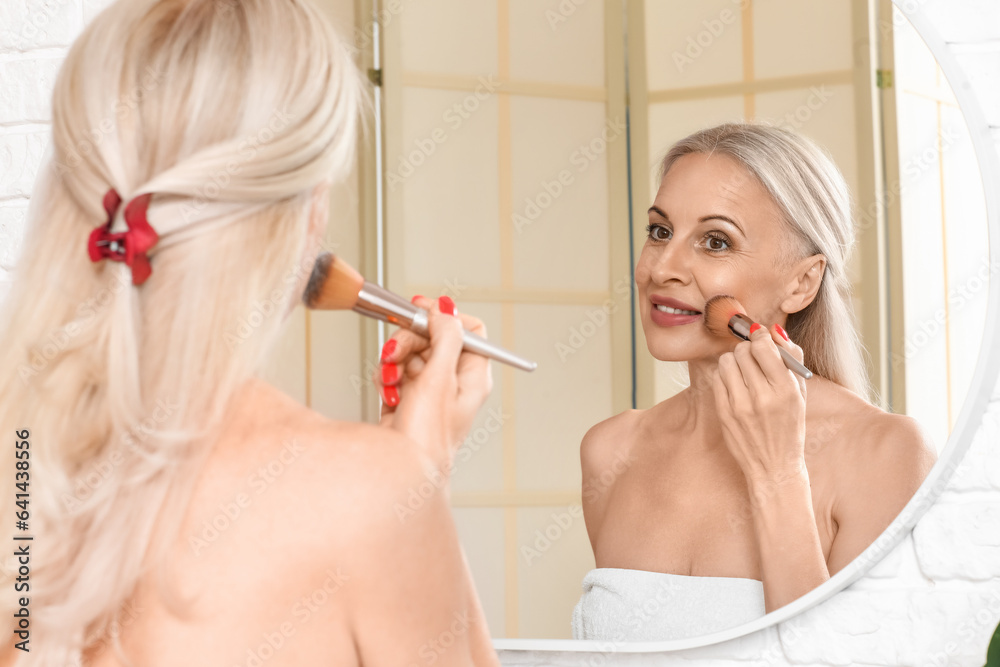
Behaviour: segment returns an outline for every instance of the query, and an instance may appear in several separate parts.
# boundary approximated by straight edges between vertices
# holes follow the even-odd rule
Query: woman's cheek
[[[645,286],[649,282],[650,272],[647,264],[644,260],[645,254],[641,255],[637,263],[634,277],[637,285],[641,288]]]

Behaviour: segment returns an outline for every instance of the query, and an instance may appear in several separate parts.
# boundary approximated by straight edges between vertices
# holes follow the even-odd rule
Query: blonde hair
[[[316,256],[307,232],[313,188],[341,177],[351,168],[365,98],[362,80],[346,48],[323,15],[306,0],[117,0],[95,18],[73,44],[58,75],[52,100],[52,159],[43,167],[30,202],[25,242],[0,324],[0,421],[5,431],[4,468],[14,467],[13,431],[30,430],[30,531],[7,530],[20,535],[33,534],[30,583],[31,655],[36,665],[77,664],[87,643],[110,636],[118,649],[116,624],[148,558],[166,572],[166,551],[151,543],[155,521],[176,528],[189,501],[193,480],[233,396],[261,367]],[[122,230],[124,204],[143,193],[154,193],[147,217],[161,238],[149,255],[153,274],[142,286],[134,286],[128,265],[108,260],[92,263],[86,250],[89,232],[107,221],[101,199],[112,186],[124,197],[113,229]],[[9,470],[0,485],[4,517],[14,517],[15,474]],[[1,587],[11,592],[18,565],[7,556]],[[2,611],[7,630],[18,602],[4,594]]]
[[[845,387],[870,402],[872,391],[864,360],[864,351],[855,321],[847,267],[855,239],[853,200],[845,180],[831,157],[813,141],[787,129],[756,123],[728,123],[698,131],[675,143],[662,160],[659,175],[661,180],[678,158],[691,153],[723,154],[737,161],[768,191],[782,212],[788,231],[788,242],[783,249],[791,262],[821,252],[827,261],[820,288],[814,300],[801,311],[789,314],[786,327],[790,337],[803,348],[806,365],[816,373]]]

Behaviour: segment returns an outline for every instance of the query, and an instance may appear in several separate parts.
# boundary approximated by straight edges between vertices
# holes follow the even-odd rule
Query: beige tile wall
[[[546,12],[559,4],[524,0],[458,0],[407,4],[385,30],[387,283],[404,296],[450,294],[462,310],[485,320],[491,338],[539,363],[531,375],[493,363],[494,391],[465,444],[454,476],[453,499],[457,521],[493,635],[509,637],[570,637],[570,613],[580,594],[580,581],[594,564],[580,510],[579,443],[589,426],[613,414],[614,364],[630,364],[629,341],[612,343],[616,324],[628,328],[628,293],[612,302],[615,280],[627,279],[627,210],[614,217],[612,188],[626,189],[624,116],[611,113],[606,93],[606,8],[603,2],[579,3],[571,14],[554,19]],[[612,155],[618,158],[618,173],[612,173]]]

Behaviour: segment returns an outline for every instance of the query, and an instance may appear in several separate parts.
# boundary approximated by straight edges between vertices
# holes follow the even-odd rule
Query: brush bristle
[[[729,295],[716,295],[706,302],[704,321],[706,328],[716,336],[728,337],[733,335],[729,328],[730,319],[737,314],[746,312],[738,300]]]
[[[308,308],[329,310],[352,309],[357,303],[359,293],[364,285],[364,278],[351,266],[330,253],[322,253],[317,259],[303,295],[303,301]]]

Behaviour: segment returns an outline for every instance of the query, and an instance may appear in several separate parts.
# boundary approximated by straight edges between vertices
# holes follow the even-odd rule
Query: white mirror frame
[[[918,4],[901,0],[893,0],[893,4],[904,14],[927,45],[939,64],[955,95],[968,127],[982,176],[987,216],[991,276],[987,311],[978,363],[971,382],[968,395],[952,432],[935,465],[913,497],[881,536],[852,562],[814,590],[786,605],[751,622],[726,630],[692,638],[657,642],[622,642],[595,640],[493,639],[494,649],[510,651],[546,651],[622,653],[668,652],[696,648],[731,640],[781,623],[830,598],[860,578],[895,547],[913,528],[917,521],[938,498],[967,451],[980,425],[1000,369],[1000,345],[990,344],[1000,339],[1000,281],[993,279],[993,267],[1000,266],[1000,202],[997,189],[1000,184],[1000,162],[988,124],[963,70]]]

